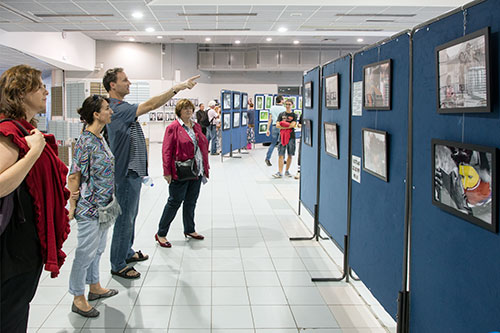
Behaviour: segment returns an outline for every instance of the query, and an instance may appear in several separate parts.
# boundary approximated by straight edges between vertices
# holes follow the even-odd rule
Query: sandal
[[[149,257],[148,255],[144,255],[140,250],[135,252],[138,256],[137,258],[133,257],[133,256],[125,260],[127,264],[128,263],[143,261],[149,259]]]
[[[108,292],[101,294],[99,294],[93,293],[89,291],[88,296],[88,301],[93,301],[102,298],[106,298],[114,296],[118,294],[119,293],[118,290],[114,289],[109,289]]]
[[[142,275],[133,268],[134,267],[128,266],[126,268],[121,271],[115,271],[111,270],[111,274],[114,275],[119,276],[126,279],[138,279]],[[130,275],[127,273],[131,271],[133,271],[137,273],[137,275]]]

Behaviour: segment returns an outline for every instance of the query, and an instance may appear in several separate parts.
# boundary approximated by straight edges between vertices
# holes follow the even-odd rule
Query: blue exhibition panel
[[[222,142],[221,146],[222,154],[223,155],[227,154],[231,152],[231,133],[232,123],[230,129],[226,130],[224,130],[224,114],[228,114],[227,113],[231,114],[231,110],[226,110],[222,109],[221,130]],[[222,92],[221,90],[221,107],[223,107],[224,99],[224,93],[230,93],[231,97],[231,105],[232,107],[233,100],[232,96],[232,92],[227,90],[223,90]],[[232,114],[230,117],[230,122],[232,122]]]
[[[314,215],[314,208],[317,203],[318,173],[318,156],[319,132],[320,124],[318,124],[319,116],[320,77],[321,71],[320,67],[316,67],[303,75],[303,83],[312,82],[312,108],[305,108],[305,97],[303,104],[303,120],[307,119],[311,120],[312,132],[312,146],[306,145],[303,140],[303,135],[301,141],[301,153],[300,200],[304,206],[310,213]]]
[[[390,59],[392,63],[390,82],[391,109],[382,111],[378,110],[367,110],[363,108],[361,116],[351,115],[351,143],[352,155],[364,158],[363,153],[362,129],[366,128],[388,132],[387,149],[387,162],[388,178],[387,182],[362,170],[360,184],[352,179],[351,208],[350,265],[390,315],[396,319],[398,294],[402,286],[402,271],[404,247],[405,203],[405,187],[407,152],[409,89],[409,35],[404,33],[382,44],[356,54],[353,59],[353,82],[363,81],[363,66]]]
[[[326,153],[325,146],[325,136],[323,124],[319,127],[321,131],[320,140],[321,150],[321,154],[319,210],[319,222],[323,227],[335,240],[340,247],[344,248],[344,236],[347,232],[348,187],[349,149],[349,131],[350,111],[349,94],[351,66],[351,55],[344,57],[323,66],[323,88],[325,85],[325,78],[334,74],[338,74],[338,88],[339,109],[328,109],[326,106],[325,89],[322,89],[322,122],[337,123],[338,149],[338,159],[331,155]]]
[[[265,107],[263,103],[262,108],[258,108],[257,101],[257,99],[261,97],[265,100],[265,94],[255,94],[254,97],[255,114],[254,121],[255,126],[254,130],[255,134],[255,143],[266,143],[270,142],[270,137],[266,136],[266,134],[264,133],[259,133],[259,129],[261,124],[264,124],[268,122],[266,121],[260,121],[260,111],[265,109]]]
[[[498,0],[493,0],[480,3],[428,25],[415,32],[413,40],[413,184],[411,242],[411,275],[410,332],[491,332],[500,330],[500,265],[497,258],[500,248],[499,235],[450,214],[432,204],[431,149],[431,139],[434,138],[500,148],[500,123],[499,104],[500,89],[498,84],[499,70],[499,56],[500,8]],[[490,89],[492,112],[475,114],[469,113],[437,114],[437,98],[436,47],[488,26],[490,27],[490,69],[491,85]],[[495,202],[498,206],[498,197]]]

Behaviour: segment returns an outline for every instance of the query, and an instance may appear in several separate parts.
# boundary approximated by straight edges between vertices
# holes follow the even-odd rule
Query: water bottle
[[[149,187],[153,187],[154,185],[153,180],[150,176],[146,176],[142,178],[142,182],[145,186]]]

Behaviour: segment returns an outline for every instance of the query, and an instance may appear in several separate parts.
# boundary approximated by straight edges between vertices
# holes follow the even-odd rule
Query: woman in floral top
[[[85,125],[84,129],[76,144],[70,174],[68,181],[68,186],[73,195],[70,201],[69,217],[76,219],[78,230],[78,245],[75,251],[75,256],[70,277],[69,291],[74,297],[72,311],[86,317],[95,317],[99,315],[99,311],[92,307],[85,298],[85,283],[90,284],[90,290],[88,296],[89,301],[116,295],[119,291],[103,288],[99,283],[99,262],[106,245],[108,227],[99,223],[99,215],[98,208],[107,206],[113,199],[114,187],[114,157],[101,133],[105,125],[110,123],[113,112],[110,108],[107,99],[101,96],[94,95],[87,98],[78,112]]]

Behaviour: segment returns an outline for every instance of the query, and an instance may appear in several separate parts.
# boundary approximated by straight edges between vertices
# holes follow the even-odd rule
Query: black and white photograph
[[[304,83],[304,107],[307,108],[312,108],[313,106],[313,90],[312,81]]]
[[[338,127],[337,123],[325,122],[324,123],[324,132],[325,148],[325,152],[329,155],[338,159],[339,159],[338,138]]]
[[[363,67],[363,107],[367,110],[391,110],[391,59],[367,65]]]
[[[339,109],[339,86],[338,77],[339,77],[338,73],[336,73],[325,78],[325,97],[326,107],[329,109]]]
[[[266,123],[260,123],[259,126],[259,134],[266,134],[268,128],[268,124]]]
[[[242,96],[241,109],[245,109],[245,111],[248,107],[248,94],[246,93],[242,93]]]
[[[363,128],[362,133],[363,155],[362,154],[363,170],[387,182],[388,182],[388,155],[387,153],[388,149],[387,140],[388,136],[387,132],[371,129]]]
[[[223,113],[223,130],[229,130],[231,127],[231,113],[227,112],[225,113]]]
[[[223,110],[230,110],[231,108],[231,93],[229,92],[224,92],[223,95]]]
[[[303,140],[304,144],[311,146],[312,146],[312,121],[309,119],[304,119],[303,121],[302,132]]]
[[[148,113],[149,115],[149,121],[156,121],[156,112],[150,112]]]
[[[248,112],[244,111],[243,113],[242,111],[241,126],[247,126],[248,124]]]
[[[436,51],[438,78],[438,113],[458,113],[467,112],[478,113],[491,111],[490,98],[489,51],[489,28],[485,28],[437,47]]]
[[[432,139],[432,160],[433,204],[448,212],[493,232],[498,232],[497,220],[496,173],[496,148],[461,143],[436,139]]]
[[[233,95],[233,109],[239,109],[240,107],[240,93],[234,92]]]
[[[260,110],[263,109],[264,103],[264,96],[260,95],[255,97],[256,102],[255,107],[256,110]]]
[[[156,115],[157,119],[157,121],[163,121],[164,119],[164,112],[162,111],[158,111]]]
[[[240,126],[240,112],[233,112],[233,128],[241,127]]]

